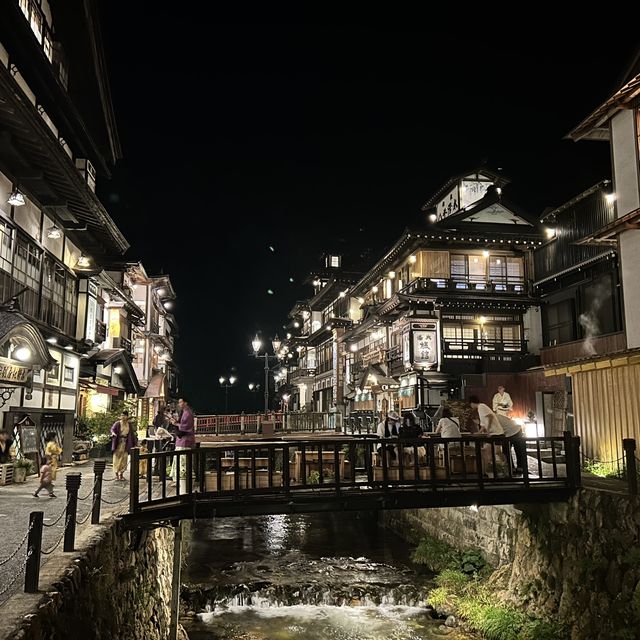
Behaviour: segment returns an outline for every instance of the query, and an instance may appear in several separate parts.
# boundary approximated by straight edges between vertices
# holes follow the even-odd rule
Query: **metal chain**
[[[95,494],[93,499],[91,507],[88,512],[83,519],[79,520],[76,519],[76,524],[78,525],[82,525],[87,522],[93,511],[93,507],[94,507],[97,501],[97,494]]]
[[[115,505],[120,504],[125,501],[129,499],[129,495],[126,495],[125,497],[120,500],[116,501],[109,501],[102,497],[101,496],[101,501],[106,504],[111,505]]]
[[[67,502],[63,510],[62,511],[53,523],[44,523],[42,524],[46,527],[52,527],[56,525],[62,518],[68,507],[70,503],[70,497],[67,497]]]
[[[94,481],[93,487],[87,495],[82,497],[78,496],[78,501],[83,501],[87,499],[92,495],[93,495],[97,486],[98,482],[97,477]]]
[[[32,554],[32,550],[29,549],[21,566],[10,581],[0,592],[0,596],[2,596],[10,589],[20,576],[26,565],[29,559]]]
[[[42,555],[50,555],[59,546],[63,539],[66,533],[67,528],[70,520],[70,516],[66,519],[66,523],[62,533],[60,537],[53,547],[48,550],[49,551],[41,550]]]
[[[12,554],[6,558],[0,561],[0,567],[7,563],[14,558],[25,543],[33,527],[33,523],[31,523],[27,531],[22,540]]]

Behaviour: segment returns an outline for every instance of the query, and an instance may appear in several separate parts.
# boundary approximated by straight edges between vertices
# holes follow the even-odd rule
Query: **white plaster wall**
[[[617,214],[619,218],[640,207],[640,194],[637,140],[635,122],[635,114],[633,110],[624,110],[615,115],[611,122],[612,140],[612,148]],[[620,234],[620,258],[624,304],[625,326],[628,348],[640,347],[640,287],[640,230],[629,230]]]

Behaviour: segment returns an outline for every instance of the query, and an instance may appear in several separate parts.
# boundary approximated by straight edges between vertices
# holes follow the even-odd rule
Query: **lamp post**
[[[220,385],[225,389],[225,414],[228,414],[228,392],[229,388],[232,388],[237,379],[235,376],[231,375],[228,378],[220,375],[219,381]]]
[[[268,415],[269,401],[269,374],[270,370],[269,363],[269,359],[280,360],[280,355],[281,340],[276,336],[272,341],[273,355],[269,354],[266,348],[262,357],[259,352],[262,347],[262,342],[257,334],[251,343],[255,358],[264,357],[264,415]]]

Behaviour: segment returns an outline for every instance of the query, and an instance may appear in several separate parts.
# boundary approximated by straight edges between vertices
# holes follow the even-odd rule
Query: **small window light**
[[[7,203],[16,207],[23,206],[26,204],[24,195],[22,193],[18,188],[12,189],[12,191],[8,199],[7,198]]]
[[[62,237],[62,233],[61,229],[54,224],[55,225],[53,225],[47,229],[47,237],[51,239],[59,239]]]

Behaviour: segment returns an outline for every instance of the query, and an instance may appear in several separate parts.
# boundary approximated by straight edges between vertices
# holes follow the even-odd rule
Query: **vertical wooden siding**
[[[583,455],[606,462],[617,460],[623,457],[622,438],[634,438],[640,443],[640,364],[629,364],[620,366],[573,373],[572,377],[574,401],[575,431],[581,438],[581,447]]]

